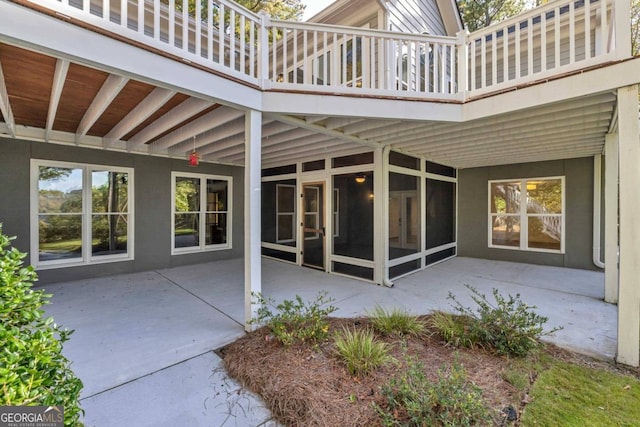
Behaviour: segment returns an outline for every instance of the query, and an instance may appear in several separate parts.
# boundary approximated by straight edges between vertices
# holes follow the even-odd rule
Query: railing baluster
[[[547,29],[546,12],[541,13],[541,20],[540,24],[541,28],[541,71],[542,72],[546,71],[547,67],[547,39],[546,37],[547,33]]]
[[[487,65],[486,62],[486,36],[483,36],[481,40],[481,56],[480,60],[481,64],[481,82],[480,87],[483,88],[486,86],[486,77],[487,79],[486,72]]]
[[[232,9],[230,10],[229,39],[230,46],[229,50],[230,56],[229,63],[229,67],[234,70],[236,69],[236,39],[237,35],[236,24],[236,11]]]
[[[502,81],[505,82],[509,81],[509,25],[503,27],[503,77]]]
[[[369,42],[369,37],[361,37],[361,64],[362,71],[361,84],[362,88],[370,88],[369,77],[370,72],[369,67],[369,48],[368,50]]]
[[[202,26],[202,5],[199,0],[195,2],[195,17],[194,15],[195,26],[194,30],[195,32],[194,37],[195,35],[195,55],[201,56],[202,52],[201,48]]]
[[[244,15],[240,15],[240,27],[238,37],[239,35],[240,47],[239,51],[240,63],[240,67],[238,71],[245,72],[245,63],[246,41],[246,23]]]
[[[255,23],[251,21],[250,23],[249,34],[249,75],[252,77],[256,77],[256,57],[255,55],[256,51],[255,46],[256,48],[256,33],[255,29],[256,29]]]
[[[182,42],[181,46],[183,51],[188,52],[188,28],[189,24],[188,19],[188,0],[183,0],[182,5]],[[141,0],[139,1],[145,1]]]
[[[160,41],[160,0],[154,0],[153,5],[153,36],[156,41]]]
[[[527,75],[531,76],[534,74],[533,65],[533,20],[530,16],[527,22],[528,28],[527,35],[528,33],[527,48],[527,59],[528,57],[527,66]]]
[[[591,59],[591,5],[590,0],[584,0],[584,25],[585,37],[584,41],[585,49],[585,59]]]
[[[292,57],[293,79],[293,83],[298,83],[297,73],[298,65],[298,45],[297,47],[298,30],[293,28],[293,36]],[[306,42],[307,32],[303,30],[304,44],[303,50],[306,54],[307,51],[306,46]],[[303,74],[303,83],[306,83],[306,79]]]
[[[422,42],[415,42],[415,49],[414,54],[416,59],[415,62],[415,91],[419,93],[422,91],[421,85],[422,77],[421,56],[422,46]]]
[[[308,70],[306,58],[307,52],[309,51],[308,44],[308,31],[303,31],[303,53],[305,56],[305,60],[303,63],[303,84],[310,84],[310,74]],[[297,73],[297,69],[294,65],[294,75],[298,74]],[[293,54],[297,56],[297,51]]]
[[[338,65],[340,56],[338,50],[339,46],[338,41],[338,35],[335,31],[333,34],[332,55],[331,72],[330,81],[333,86],[337,86],[341,84],[340,80],[339,82],[340,77]]]
[[[128,0],[121,0],[121,8],[120,6],[121,12],[121,20],[120,25],[126,29],[128,28]],[[68,4],[68,0],[65,0],[66,4]]]
[[[605,0],[600,0],[600,38],[601,50],[600,54],[604,54],[609,53],[608,48],[607,42],[608,36],[607,3],[609,3]]]
[[[447,93],[451,94],[455,93],[456,89],[454,82],[456,81],[456,72],[457,66],[456,62],[457,58],[457,53],[456,51],[457,47],[454,43],[448,46],[450,51],[449,70],[449,84]]]
[[[207,58],[209,61],[213,61],[213,30],[214,26],[213,19],[213,1],[209,0],[207,2]],[[250,57],[253,59],[253,52]],[[252,24],[251,30],[253,30],[253,26]]]
[[[497,60],[497,31],[493,31],[491,34],[492,38],[491,55],[492,53],[492,70],[491,85],[497,84],[497,67],[498,69]]]
[[[225,16],[226,14],[225,5],[222,3],[219,4],[218,29],[218,63],[223,66],[225,65],[225,36],[224,32],[225,26]]]
[[[323,62],[322,79],[323,85],[329,85],[330,83],[328,78],[327,69],[327,63],[329,59],[328,38],[328,34],[325,30],[325,32],[323,32],[323,50],[324,54],[323,55],[324,59]]]
[[[470,90],[472,91],[477,89],[476,72],[476,39],[472,39],[470,45],[470,56],[471,62],[470,66],[471,76],[471,81]]]
[[[515,27],[515,33],[514,37],[515,45],[515,53],[514,57],[515,63],[515,79],[519,79],[521,76],[521,39],[520,22],[516,22]]]
[[[569,64],[573,64],[575,61],[575,45],[576,45],[575,41],[576,37],[575,30],[575,19],[574,12],[575,14],[574,2],[575,1],[571,0],[569,7]]]
[[[447,66],[446,68],[447,56],[447,48],[446,44],[442,44],[442,49],[441,47],[442,52],[441,67],[441,76],[440,93],[445,93],[447,92],[446,81],[446,72]]]
[[[560,19],[560,7],[556,7],[554,10],[554,68],[557,68],[561,66],[560,59],[560,40],[561,36]]]
[[[431,83],[433,80],[431,74],[431,70],[432,62],[430,52],[434,51],[433,45],[430,43],[426,43],[425,46],[425,92],[431,92],[430,87]]]
[[[313,54],[312,59],[311,68],[310,77],[311,75],[311,84],[316,85],[318,79],[316,70],[317,66],[318,56],[318,32],[314,29],[313,36]],[[306,51],[302,54],[306,55]],[[305,65],[307,65],[306,63],[305,61]]]
[[[440,81],[439,74],[440,71],[439,66],[439,62],[440,60],[439,55],[440,47],[439,43],[434,43],[433,48],[433,66],[434,72],[433,79],[434,93],[438,93],[440,90],[438,86]]]
[[[110,21],[111,20],[110,13],[111,12],[110,9],[111,9],[110,0],[103,0],[102,3],[102,7],[103,17],[106,21]]]
[[[281,71],[282,77],[284,82],[288,83],[289,82],[287,70],[288,66],[288,36],[289,36],[287,28],[283,28],[282,43],[282,66]]]
[[[137,21],[138,19],[137,25],[138,33],[142,34],[143,36],[145,32],[144,13],[145,1],[143,0],[138,0],[137,9]],[[89,4],[89,0],[85,0],[85,4]]]

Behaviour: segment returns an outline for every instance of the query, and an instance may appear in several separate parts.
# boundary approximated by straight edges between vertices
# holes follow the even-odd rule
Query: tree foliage
[[[521,13],[525,8],[525,0],[459,0],[458,4],[461,12],[463,21],[467,29],[472,32]]]
[[[640,0],[631,0],[631,23],[632,45],[632,55],[640,55]]]
[[[236,0],[236,2],[248,9],[256,13],[264,10],[271,18],[286,20],[299,20],[304,13],[305,7],[301,2],[301,0]]]

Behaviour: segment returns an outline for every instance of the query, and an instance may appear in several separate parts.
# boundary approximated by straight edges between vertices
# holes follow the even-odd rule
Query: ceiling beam
[[[244,145],[244,136],[245,124],[244,117],[241,117],[216,128],[205,132],[196,136],[195,146],[201,156],[203,156],[218,149],[227,148],[237,145]],[[194,145],[192,141],[185,141],[170,148],[170,151],[183,154],[185,151],[192,150]]]
[[[12,110],[10,104],[4,76],[3,69],[1,62],[0,63],[0,111],[4,119],[9,135],[14,138],[16,137],[15,122]]]
[[[147,126],[128,140],[128,148],[132,150],[147,143],[159,135],[173,128],[183,122],[213,105],[210,101],[206,101],[198,98],[190,97],[163,115],[148,126]]]
[[[107,78],[91,104],[85,113],[76,131],[76,138],[79,139],[85,135],[100,117],[130,80],[126,77],[110,74]]]
[[[50,133],[53,128],[62,92],[66,79],[70,63],[68,60],[62,59],[57,59],[56,64],[50,98],[48,111],[45,130],[45,141],[48,142]]]
[[[148,95],[115,126],[111,130],[104,138],[108,141],[118,140],[130,132],[147,119],[170,100],[176,93],[175,91],[157,87]]]
[[[215,128],[243,116],[245,111],[233,109],[228,107],[220,107],[177,129],[150,144],[154,150],[168,149],[173,146],[196,136],[204,132]]]

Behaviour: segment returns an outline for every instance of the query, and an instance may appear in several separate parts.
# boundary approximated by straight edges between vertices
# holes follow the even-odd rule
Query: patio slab
[[[228,393],[230,389],[237,391],[241,388],[223,375],[220,359],[211,352],[243,335],[243,259],[236,259],[141,273],[48,285],[46,291],[54,294],[51,305],[47,306],[47,314],[66,327],[76,330],[64,350],[76,373],[83,381],[82,405],[86,411],[85,422],[88,426],[226,425],[233,426],[275,425],[258,398],[244,391]],[[504,294],[519,294],[526,303],[538,306],[537,312],[549,318],[548,326],[565,327],[546,339],[560,346],[604,358],[612,358],[615,353],[617,307],[603,301],[604,274],[595,272],[457,257],[395,281],[394,289],[267,259],[262,262],[263,294],[278,301],[300,295],[305,301],[313,300],[320,289],[326,290],[338,309],[334,316],[355,317],[364,315],[377,305],[387,308],[403,308],[418,315],[436,310],[453,311],[447,296],[451,290],[463,304],[471,304],[466,283],[489,295],[494,287]]]

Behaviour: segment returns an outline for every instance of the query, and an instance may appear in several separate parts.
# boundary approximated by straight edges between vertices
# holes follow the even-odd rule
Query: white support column
[[[614,42],[615,48],[615,55],[616,59],[625,59],[631,57],[632,53],[631,36],[631,25],[628,24],[631,22],[631,5],[629,0],[614,0],[613,11],[614,16],[613,29],[613,40],[610,40],[610,44]]]
[[[374,155],[374,228],[373,232],[374,240],[374,259],[375,265],[374,280],[378,285],[392,286],[388,276],[388,202],[388,149],[383,147],[375,148]]]
[[[604,197],[605,208],[604,219],[604,249],[605,271],[605,301],[611,303],[618,303],[618,134],[607,134],[605,138],[605,164]]]
[[[262,116],[261,112],[250,110],[245,113],[245,154],[244,217],[244,271],[245,293],[245,330],[250,331],[254,326],[249,323],[255,316],[259,305],[252,303],[252,293],[261,293],[261,136]]]
[[[626,365],[639,366],[640,360],[640,254],[638,247],[640,240],[640,222],[637,218],[637,214],[640,209],[640,149],[640,130],[638,114],[638,85],[617,89],[619,149],[619,221],[620,233],[619,286],[617,353],[617,361]]]

